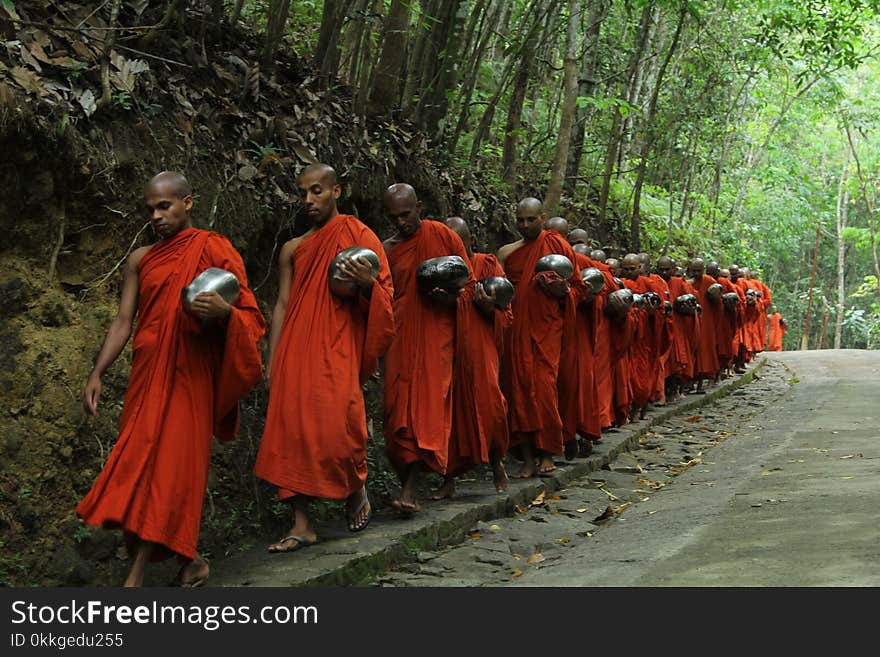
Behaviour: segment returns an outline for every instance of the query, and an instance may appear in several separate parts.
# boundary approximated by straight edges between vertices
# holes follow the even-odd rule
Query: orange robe
[[[695,373],[697,341],[699,325],[699,319],[694,315],[686,315],[673,310],[671,317],[672,343],[666,365],[666,377],[675,377],[683,381],[693,380]],[[684,294],[694,294],[693,288],[681,277],[671,277],[668,282],[670,299],[674,306],[675,299]]]
[[[298,244],[292,255],[293,277],[281,333],[273,356],[271,385],[265,427],[254,470],[255,475],[279,487],[279,496],[282,500],[298,494],[340,500],[361,489],[367,478],[366,446],[367,440],[366,412],[361,387],[377,368],[378,358],[385,354],[393,336],[391,272],[381,243],[372,231],[352,215],[338,215]],[[359,292],[356,297],[344,298],[331,293],[327,272],[334,257],[341,251],[352,246],[363,246],[377,253],[381,265],[369,299]]]
[[[715,284],[715,278],[704,274],[699,280],[694,280],[690,284],[702,308],[700,338],[697,345],[696,378],[713,378],[720,368],[718,357],[718,344],[717,329],[719,321],[719,316],[723,311],[720,300],[713,300],[708,297],[707,291],[710,285]]]
[[[740,298],[740,305],[732,309],[722,304],[722,311],[718,316],[718,322],[716,330],[719,366],[723,369],[730,366],[738,351],[738,341],[737,337],[741,320],[742,306],[745,298]],[[722,287],[722,294],[734,292],[741,296],[741,290],[727,278],[720,277],[716,280]]]
[[[780,313],[776,313],[768,316],[769,326],[768,336],[769,342],[767,349],[769,351],[783,351],[782,342],[786,329],[785,324]]]
[[[490,454],[502,457],[508,450],[509,437],[507,417],[507,404],[500,387],[499,359],[503,350],[505,334],[512,324],[513,315],[511,306],[504,310],[495,309],[493,318],[489,319],[473,304],[471,292],[467,291],[462,294],[457,315],[456,351],[453,380],[452,434],[449,446],[447,475],[458,475],[480,464],[489,462]],[[496,257],[491,254],[475,253],[471,259],[472,272],[475,280],[506,275]]]
[[[767,343],[767,321],[768,315],[767,311],[772,304],[772,295],[768,286],[758,279],[754,279],[752,282],[763,295],[759,300],[759,318],[757,322],[758,326],[758,338],[761,348],[757,351],[762,351]]]
[[[660,372],[660,357],[668,348],[668,336],[665,319],[661,310],[657,311],[646,307],[632,311],[637,320],[636,336],[630,350],[633,403],[639,410],[656,398],[655,393]],[[644,276],[639,276],[636,280],[624,280],[624,284],[635,293],[642,294],[654,291],[665,300],[666,286],[661,287],[653,280]]]
[[[609,267],[603,263],[594,261],[594,265],[602,272],[605,279],[605,286],[601,295],[594,299],[593,304],[595,312],[592,325],[594,345],[593,361],[594,367],[594,406],[599,419],[600,428],[604,429],[613,425],[615,421],[614,404],[614,372],[617,360],[612,361],[612,336],[617,326],[604,312],[609,294],[618,288]]]
[[[574,339],[576,304],[585,297],[586,288],[577,270],[570,279],[571,291],[563,300],[553,298],[542,290],[535,279],[535,265],[542,256],[554,253],[564,255],[574,264],[575,255],[567,241],[555,231],[544,230],[536,239],[526,242],[506,258],[505,269],[516,290],[513,305],[514,320],[504,352],[503,387],[509,406],[511,445],[516,446],[530,440],[536,448],[552,454],[561,454],[563,450],[562,421],[559,411],[558,376],[563,344]]]
[[[651,397],[651,401],[655,401],[665,397],[665,387],[666,365],[672,345],[672,336],[671,319],[666,316],[662,308],[657,311],[654,319],[655,325],[655,332],[658,336],[658,350],[656,355],[655,378]],[[659,295],[662,301],[667,301],[671,302],[668,285],[664,279],[656,274],[652,273],[646,276],[650,289]]]
[[[456,255],[469,262],[461,238],[443,223],[424,219],[415,235],[393,246],[389,258],[394,284],[394,319],[396,334],[386,357],[384,421],[386,452],[393,466],[400,472],[410,464],[420,461],[437,473],[445,474],[452,423],[452,386],[456,333],[456,308],[444,308],[418,289],[415,272],[422,261],[435,257]]]
[[[585,438],[597,439],[601,436],[602,420],[597,403],[595,372],[595,357],[597,325],[604,308],[602,300],[607,296],[609,288],[607,286],[588,303],[578,304],[573,339],[566,342],[561,356],[558,385],[560,413],[563,423],[563,439],[565,443],[575,440],[578,433]],[[596,266],[596,262],[584,255],[575,253],[575,265],[576,271]]]
[[[153,549],[152,560],[161,560],[175,553],[187,559],[195,558],[213,436],[225,441],[234,439],[238,429],[240,401],[261,378],[262,369],[258,342],[266,326],[247,281],[242,258],[225,237],[213,232],[189,228],[153,246],[139,262],[138,322],[132,345],[132,367],[120,421],[120,433],[104,467],[89,493],[77,507],[77,512],[88,525],[123,530],[130,550],[138,539],[158,543],[163,549]],[[203,325],[183,310],[180,290],[210,266],[233,272],[240,282],[240,294],[225,324],[215,321]]]
[[[761,299],[757,299],[754,304],[749,304],[744,301],[743,312],[742,349],[744,362],[749,362],[754,354],[763,349],[763,345],[760,341],[760,336],[758,327],[758,323],[761,318]],[[757,291],[758,287],[753,282],[741,277],[735,282],[743,292],[743,299],[747,299],[746,291],[753,290]]]

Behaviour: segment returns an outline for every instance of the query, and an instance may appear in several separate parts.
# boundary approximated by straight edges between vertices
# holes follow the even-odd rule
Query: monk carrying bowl
[[[594,267],[584,269],[580,271],[582,279],[592,290],[593,294],[599,294],[602,290],[604,288],[605,280],[604,276],[600,270]]]

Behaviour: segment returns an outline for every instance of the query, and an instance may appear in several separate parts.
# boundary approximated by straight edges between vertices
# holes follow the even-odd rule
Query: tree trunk
[[[494,6],[491,16],[487,11],[484,15],[479,28],[480,36],[477,42],[476,48],[470,59],[471,65],[463,88],[459,105],[459,118],[449,142],[448,149],[450,153],[454,153],[459,139],[465,128],[470,114],[470,108],[483,56],[494,32],[483,28],[485,20],[489,20],[491,25],[495,23],[505,3],[499,2]]]
[[[449,94],[459,79],[462,41],[470,0],[449,0],[449,23],[441,49],[442,59],[439,64],[438,71],[427,103],[423,105],[422,125],[435,145],[441,142],[446,127],[449,104]]]
[[[229,20],[229,25],[236,25],[240,17],[244,2],[244,0],[236,0],[231,14]]]
[[[290,4],[290,0],[270,0],[268,8],[266,37],[261,55],[261,65],[264,71],[271,71],[274,67],[274,62],[284,31],[289,14]]]
[[[815,282],[815,278],[820,238],[820,225],[817,224],[811,276],[810,280],[810,284],[808,292],[808,301],[805,318],[804,326],[804,330],[801,343],[801,350],[807,350],[809,342],[810,318]]]
[[[844,125],[848,141],[853,158],[856,162],[857,172],[860,184],[860,189],[866,208],[868,216],[869,231],[872,249],[872,256],[875,274],[878,282],[877,294],[880,296],[880,261],[878,261],[878,254],[874,216],[875,209],[873,200],[868,193],[868,187],[862,171],[859,158],[852,137],[850,128],[848,122],[844,121]]]
[[[533,31],[523,45],[519,67],[516,74],[509,102],[504,138],[501,167],[503,180],[511,185],[515,184],[516,176],[517,147],[519,140],[519,133],[521,126],[523,107],[526,95],[534,54],[534,48],[537,38],[537,31]]]
[[[373,50],[373,27],[378,18],[381,18],[384,7],[384,0],[374,0],[359,55],[358,76],[355,85],[357,92],[355,100],[355,110],[359,117],[366,116],[369,95],[373,85],[375,68]]]
[[[837,256],[837,301],[834,340],[834,349],[841,349],[841,343],[844,309],[846,296],[845,287],[845,264],[846,246],[843,233],[847,226],[850,195],[847,185],[847,173],[851,152],[847,149],[838,187],[836,218]]]
[[[564,96],[558,134],[558,139],[555,157],[551,172],[551,178],[544,204],[545,211],[552,215],[557,213],[559,206],[564,181],[572,128],[574,121],[577,102],[578,83],[577,78],[577,30],[580,19],[581,7],[580,0],[569,0],[569,17],[564,60]]]
[[[637,252],[640,248],[640,202],[641,192],[647,168],[647,160],[653,145],[654,137],[654,129],[653,122],[660,90],[666,70],[679,43],[681,34],[686,21],[687,9],[687,0],[682,0],[675,33],[657,75],[648,109],[645,118],[645,134],[641,149],[639,166],[636,181],[633,192],[633,208],[630,225],[630,248]]]
[[[610,185],[618,155],[621,140],[623,117],[619,106],[615,106],[610,134],[604,160],[603,178],[598,201],[599,209],[599,221],[602,225],[606,220],[608,199],[610,191]],[[629,84],[639,63],[646,44],[652,18],[652,8],[649,2],[643,9],[640,21],[640,26],[635,38],[635,44],[629,60],[627,71],[623,84]],[[618,97],[624,99],[626,92],[621,84],[618,90]]]
[[[387,115],[396,104],[398,97],[399,76],[405,52],[410,18],[411,2],[404,0],[392,0],[383,36],[383,45],[379,62],[375,70],[373,85],[368,104],[368,114],[376,116]]]
[[[581,66],[580,78],[578,82],[578,98],[588,98],[594,95],[596,87],[596,72],[598,60],[600,28],[607,15],[607,0],[591,0],[585,39],[585,44]],[[584,104],[578,106],[576,119],[571,131],[569,152],[565,176],[565,189],[570,195],[575,192],[584,145],[586,127],[592,114],[592,109],[590,105]]]

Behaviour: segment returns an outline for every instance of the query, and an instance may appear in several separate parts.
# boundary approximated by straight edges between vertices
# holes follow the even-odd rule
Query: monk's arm
[[[102,388],[101,377],[123,350],[131,335],[134,318],[136,313],[139,290],[138,270],[139,262],[149,247],[144,247],[133,252],[126,261],[123,278],[123,288],[118,311],[109,329],[92,370],[87,380],[83,393],[83,401],[86,412],[97,417],[97,407]]]
[[[270,382],[273,355],[279,339],[284,320],[292,282],[293,269],[292,256],[297,240],[289,240],[282,248],[279,257],[279,286],[278,295],[271,319],[269,343],[266,370],[266,382],[268,386]]]

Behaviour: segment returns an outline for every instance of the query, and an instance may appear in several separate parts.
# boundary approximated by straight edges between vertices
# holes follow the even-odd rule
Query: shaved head
[[[543,212],[543,205],[541,201],[533,197],[528,197],[521,200],[517,205],[517,213],[521,210],[527,212],[533,212],[539,214]]]
[[[619,276],[621,269],[621,265],[620,261],[614,258],[609,258],[605,260],[605,263],[609,268],[614,276]]]
[[[409,239],[419,230],[421,223],[421,213],[422,207],[414,188],[410,185],[405,183],[395,183],[388,187],[383,194],[383,201],[386,217],[396,225],[399,237],[403,239]]]
[[[545,222],[545,228],[549,230],[554,230],[559,233],[564,237],[568,237],[570,230],[569,222],[563,217],[555,216],[557,217],[552,217]]]
[[[304,168],[300,174],[299,178],[301,179],[307,176],[315,176],[326,185],[331,187],[338,184],[336,172],[330,165],[323,163],[313,163]]]
[[[703,258],[693,258],[688,265],[688,274],[696,281],[700,281],[705,274],[705,266]]]
[[[457,234],[458,234],[462,241],[469,256],[473,256],[472,243],[472,236],[467,222],[462,217],[450,217],[445,220],[445,224]]]
[[[621,261],[621,277],[631,280],[636,280],[638,277],[641,270],[641,263],[638,255],[633,253],[627,253]]]
[[[192,195],[192,187],[184,175],[178,172],[168,171],[163,171],[158,174],[149,180],[145,187],[145,191],[156,191],[161,190],[174,196],[181,199]]]
[[[719,265],[717,261],[711,260],[706,265],[705,269],[707,275],[717,278],[719,274]]]
[[[719,275],[717,275],[721,278],[730,278],[731,273],[729,269],[721,268],[723,269],[719,269]]]
[[[415,189],[410,185],[406,183],[394,183],[385,190],[383,198],[386,202],[391,200],[404,201],[418,203],[418,198]]]
[[[648,253],[642,252],[638,254],[639,261],[641,265],[641,274],[646,276],[650,273],[651,261],[652,263],[651,257]]]
[[[663,256],[658,259],[656,267],[658,275],[665,280],[669,281],[673,274],[675,269],[675,263],[669,256]]]
[[[584,244],[588,243],[589,239],[588,233],[584,230],[580,228],[576,228],[571,230],[568,236],[568,239],[571,245],[580,244]]]

